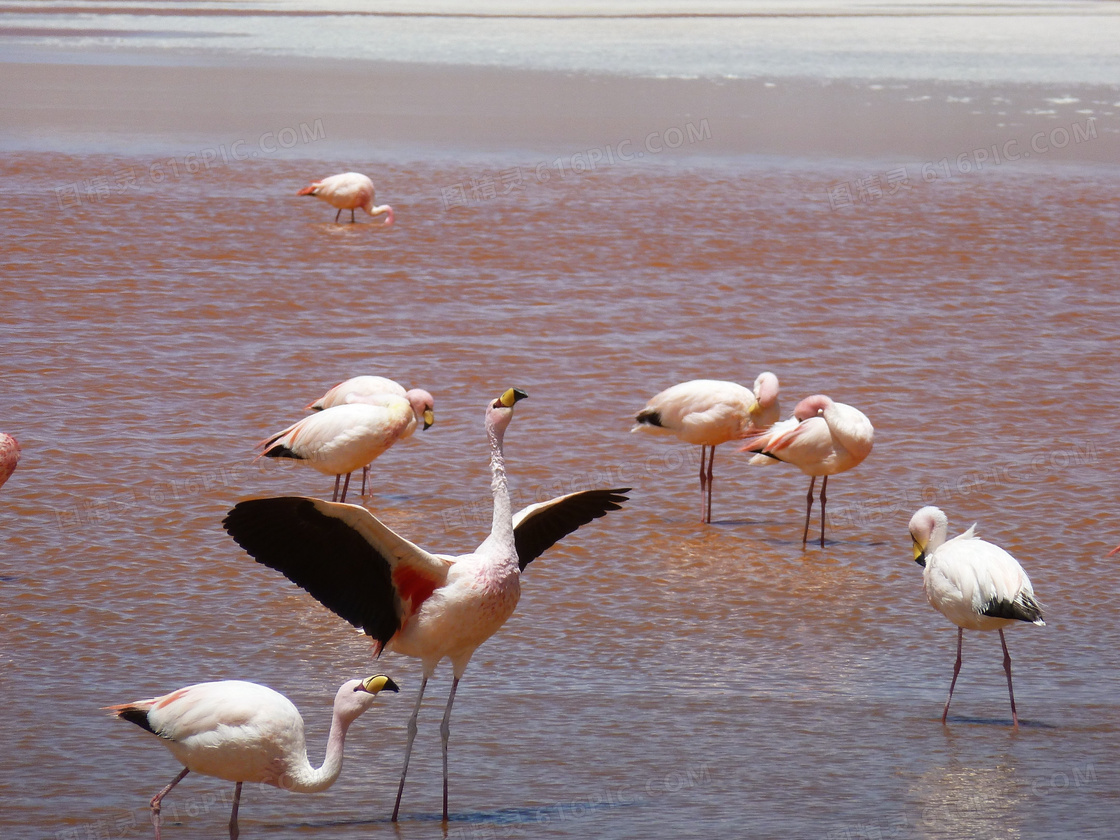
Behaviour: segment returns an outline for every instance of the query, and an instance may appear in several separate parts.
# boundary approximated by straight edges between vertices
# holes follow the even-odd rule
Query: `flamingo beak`
[[[503,407],[512,408],[517,401],[529,397],[524,391],[518,388],[509,388],[498,400]]]
[[[912,537],[914,560],[918,565],[924,568],[926,564],[926,553],[923,547],[919,544],[917,540]]]
[[[399,687],[392,679],[387,676],[379,674],[370,677],[364,680],[355,690],[362,690],[372,694],[376,694],[383,690],[395,692],[399,692]]]
[[[423,429],[425,430],[432,426],[434,422],[434,413],[432,409],[428,408],[423,412]]]

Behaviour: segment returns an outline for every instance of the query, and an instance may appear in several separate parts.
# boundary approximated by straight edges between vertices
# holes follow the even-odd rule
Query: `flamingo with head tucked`
[[[363,375],[348,379],[328,390],[324,395],[307,406],[308,410],[319,411],[336,406],[359,402],[371,402],[376,404],[383,395],[394,395],[406,398],[412,404],[417,422],[425,430],[434,423],[434,399],[430,393],[422,389],[407,390],[395,381],[381,376]],[[363,466],[361,495],[365,497],[370,464]],[[403,433],[400,439],[410,437],[416,426],[412,426]]]
[[[675,385],[654,396],[636,416],[632,431],[668,432],[685,442],[701,446],[700,482],[702,510],[701,522],[711,522],[714,451],[719,444],[740,439],[761,431],[775,422],[779,416],[779,381],[772,372],[764,372],[755,379],[753,391],[733,382],[718,380],[693,380]]]
[[[235,840],[239,833],[237,817],[242,788],[244,782],[269,784],[292,792],[317,792],[329,788],[341,773],[346,733],[353,721],[372,706],[376,696],[381,690],[399,691],[395,682],[382,674],[347,682],[337,691],[324,763],[317,769],[308,762],[302,717],[291,701],[271,688],[250,682],[228,680],[192,685],[152,699],[106,707],[116,715],[156,735],[185,768],[149,801],[156,840],[160,840],[161,801],[191,771],[236,783],[228,834]]]
[[[344,502],[352,471],[369,464],[392,446],[398,440],[411,434],[417,424],[417,415],[423,418],[424,428],[430,426],[433,418],[429,395],[424,392],[410,392],[414,398],[407,399],[393,395],[364,398],[360,401],[336,406],[308,416],[262,442],[260,457],[287,458],[303,462],[322,473],[335,476],[334,498]],[[346,478],[339,498],[339,484],[344,474]]]
[[[393,532],[363,507],[295,497],[248,500],[237,504],[222,523],[227,531],[256,561],[279,571],[339,615],[374,638],[377,654],[386,649],[421,659],[424,674],[409,726],[405,757],[392,818],[397,820],[424,691],[439,661],[451,659],[453,680],[440,728],[443,763],[443,820],[448,820],[448,746],[451,711],[458,685],[475,650],[506,622],[519,601],[521,571],[565,535],[619,507],[626,500],[625,489],[580,491],[536,504],[513,515],[503,450],[504,434],[512,418],[515,403],[527,395],[513,387],[486,406],[485,428],[490,450],[493,515],[491,532],[474,552],[458,556],[434,555]]]
[[[946,723],[954,687],[961,667],[963,629],[998,630],[1004,655],[1003,663],[1007,679],[1013,724],[1018,729],[1018,720],[1012,685],[1011,660],[1002,629],[1019,621],[1044,625],[1042,610],[1035,597],[1031,582],[1017,560],[1002,548],[975,536],[976,524],[957,537],[947,540],[947,517],[938,507],[928,506],[916,511],[908,526],[913,543],[915,560],[923,569],[923,585],[928,602],[958,627],[957,654],[948,698],[943,711],[942,724]]]
[[[374,206],[374,185],[370,178],[360,173],[348,172],[331,176],[312,183],[298,191],[297,195],[308,195],[320,198],[338,209],[335,220],[337,224],[342,210],[351,210],[351,223],[355,222],[354,210],[363,209],[371,218],[384,214],[386,218],[383,224],[387,226],[394,222],[394,213],[390,204]]]
[[[0,486],[1,488],[15,470],[19,460],[21,452],[18,441],[13,437],[5,433],[0,433]]]
[[[797,405],[792,418],[775,424],[768,431],[749,440],[742,450],[758,453],[750,460],[750,464],[768,464],[780,461],[792,464],[811,476],[802,545],[806,546],[816,476],[824,476],[820,493],[821,515],[820,546],[825,546],[825,521],[826,489],[828,477],[859,465],[872,451],[874,430],[868,418],[855,407],[836,402],[824,395],[816,395],[805,398]]]

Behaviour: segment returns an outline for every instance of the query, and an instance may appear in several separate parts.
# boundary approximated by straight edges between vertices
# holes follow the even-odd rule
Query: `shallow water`
[[[580,530],[528,568],[515,617],[476,654],[461,687],[452,724],[451,837],[1108,837],[1120,810],[1116,765],[1120,654],[1111,519],[1114,497],[1120,169],[1009,165],[925,182],[915,167],[901,189],[836,206],[837,187],[894,168],[893,164],[659,157],[542,181],[534,159],[250,160],[171,175],[167,158],[12,153],[2,160],[2,428],[22,441],[23,462],[0,494],[4,796],[0,835],[63,838],[148,836],[146,800],[176,773],[175,761],[147,735],[98,709],[216,677],[260,680],[290,695],[307,717],[312,761],[321,759],[332,692],[345,679],[384,670],[403,686],[354,725],[342,778],[328,793],[303,797],[250,788],[241,803],[243,837],[439,836],[439,718],[450,682],[445,665],[428,689],[399,829],[387,824],[419,667],[392,654],[373,662],[365,639],[278,575],[251,562],[219,527],[225,511],[250,494],[329,494],[331,480],[297,465],[253,462],[253,443],[304,415],[302,407],[340,379],[359,373],[385,374],[436,394],[436,424],[377,460],[368,507],[403,534],[436,552],[473,549],[490,522],[483,404],[511,384],[529,392],[506,438],[516,504],[591,486],[633,486],[627,508]],[[800,547],[806,477],[781,467],[753,468],[728,445],[718,451],[713,525],[698,524],[697,450],[628,432],[631,417],[658,389],[697,376],[751,382],[765,368],[779,374],[784,414],[803,396],[821,391],[864,410],[876,426],[875,450],[862,466],[829,482],[829,544]],[[972,524],[1021,559],[1047,609],[1047,625],[1009,631],[1022,729],[1012,733],[997,637],[969,633],[949,726],[939,721],[952,666],[955,629],[925,604],[905,525],[924,502],[945,508],[954,533]],[[333,225],[331,208],[293,195],[311,177],[358,165],[377,174],[379,200],[394,204],[397,224]],[[166,838],[223,836],[228,813],[227,784],[190,776],[168,801]],[[469,187],[517,170],[523,177],[505,196]]]

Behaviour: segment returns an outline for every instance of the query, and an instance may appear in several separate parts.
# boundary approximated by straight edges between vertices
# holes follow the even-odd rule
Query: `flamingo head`
[[[398,685],[388,676],[378,674],[362,680],[352,680],[342,685],[336,694],[335,703],[335,708],[344,720],[353,720],[373,705],[374,698],[383,690],[395,692],[399,691]]]
[[[386,204],[374,207],[369,211],[369,215],[374,216],[385,214],[386,216],[383,226],[389,226],[393,224],[395,217],[394,212],[391,206]]]
[[[492,428],[500,436],[508,426],[512,418],[514,405],[520,400],[528,397],[524,391],[518,388],[509,388],[489,405],[487,409],[486,420],[487,426]]]
[[[754,395],[761,408],[766,408],[777,402],[779,394],[779,382],[777,376],[771,372],[767,371],[760,374],[756,379],[754,383]]]
[[[794,414],[797,420],[803,422],[813,417],[822,415],[834,402],[827,395],[814,395],[804,399],[795,407]]]
[[[928,555],[944,542],[947,531],[947,516],[938,508],[934,506],[925,506],[917,511],[912,517],[909,524],[909,530],[913,545],[913,559],[918,565],[925,567]]]
[[[405,394],[405,398],[409,401],[418,422],[422,422],[422,428],[426,431],[434,422],[434,399],[430,393],[422,389],[412,389]]]

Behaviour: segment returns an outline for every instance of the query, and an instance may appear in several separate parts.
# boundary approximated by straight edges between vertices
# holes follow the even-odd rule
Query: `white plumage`
[[[266,686],[235,680],[199,683],[156,698],[108,707],[119,718],[130,721],[156,735],[185,769],[150,801],[156,839],[160,838],[160,801],[191,771],[236,783],[233,806],[229,827],[231,840],[238,836],[237,815],[243,782],[264,783],[295,792],[318,792],[331,786],[341,772],[346,732],[351,723],[371,706],[380,690],[398,691],[396,684],[383,674],[347,682],[337,690],[324,762],[317,770],[308,761],[302,716],[288,698]]]
[[[526,395],[512,387],[486,407],[485,426],[491,454],[493,516],[491,533],[474,552],[455,557],[432,554],[392,531],[363,507],[295,497],[247,500],[235,506],[223,523],[230,535],[258,562],[278,570],[332,610],[374,638],[377,651],[390,650],[421,659],[424,675],[409,725],[405,759],[393,815],[397,819],[424,689],[440,660],[451,659],[453,679],[441,727],[444,784],[443,818],[448,819],[447,754],[451,709],[460,680],[475,650],[505,623],[519,600],[521,570],[556,542],[579,527],[620,507],[626,490],[592,490],[569,494],[512,514],[502,444],[516,402]]]
[[[975,525],[956,537],[947,540],[948,518],[939,508],[927,505],[913,515],[909,527],[914,547],[914,560],[924,567],[923,578],[924,591],[930,604],[958,626],[957,657],[949,693],[942,719],[945,723],[961,662],[963,630],[998,630],[1002,645],[1014,726],[1019,726],[1012,688],[1011,662],[1002,629],[1018,621],[1044,625],[1042,610],[1035,598],[1031,582],[1019,563],[1004,549],[975,536]]]
[[[767,432],[752,438],[742,450],[757,453],[749,462],[754,465],[781,462],[790,463],[812,477],[807,496],[806,518],[803,533],[803,547],[807,539],[816,476],[824,476],[820,493],[821,513],[820,547],[825,545],[825,523],[827,477],[858,466],[870,454],[873,444],[874,430],[868,418],[859,410],[823,395],[814,395],[804,399],[796,406],[793,417],[775,424]]]
[[[369,464],[399,440],[412,434],[417,424],[416,412],[412,404],[403,397],[387,395],[373,403],[357,402],[338,405],[308,416],[262,442],[261,456],[300,460],[321,473],[336,476],[334,499],[339,499],[339,479],[345,474],[347,482],[342,489],[341,500],[345,500],[351,472]],[[426,428],[430,424],[431,412],[430,407],[422,412]]]
[[[715,447],[722,443],[743,439],[768,427],[780,417],[778,379],[772,372],[764,372],[756,378],[753,391],[733,382],[718,380],[693,380],[675,385],[654,396],[636,416],[631,432],[642,431],[668,433],[687,443],[701,446],[700,480],[702,503],[702,522],[711,522],[713,472]]]
[[[410,401],[416,418],[416,424],[405,429],[399,439],[410,437],[417,425],[426,431],[434,422],[434,399],[430,393],[422,389],[407,390],[396,381],[381,376],[361,375],[344,381],[331,388],[322,397],[306,406],[309,410],[320,411],[337,406],[355,403],[384,404],[389,396],[400,396]],[[363,466],[361,494],[365,496],[370,467],[368,463]]]

